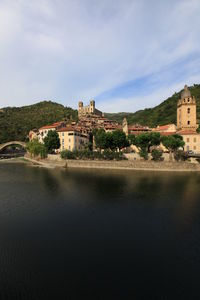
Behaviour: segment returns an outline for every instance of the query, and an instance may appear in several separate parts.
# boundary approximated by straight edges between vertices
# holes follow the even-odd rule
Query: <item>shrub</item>
[[[68,150],[63,150],[60,155],[62,159],[80,159],[85,160],[83,159],[95,160],[93,159],[100,160],[121,160],[126,159],[123,155],[123,153],[121,152],[117,152],[109,150],[103,150],[105,151],[101,153],[100,151],[93,151],[95,152],[85,149],[87,150],[76,150],[72,152]]]
[[[68,150],[64,150],[62,151],[61,151],[60,155],[62,159],[76,159],[76,157],[74,153],[72,151]]]
[[[155,149],[153,149],[151,154],[152,158],[152,160],[157,161],[161,161],[162,159],[162,151]]]
[[[148,154],[147,150],[143,149],[142,148],[139,152],[140,157],[145,158],[143,159],[148,160]]]
[[[188,154],[182,150],[177,150],[174,154],[174,159],[177,161],[186,161],[188,158]]]

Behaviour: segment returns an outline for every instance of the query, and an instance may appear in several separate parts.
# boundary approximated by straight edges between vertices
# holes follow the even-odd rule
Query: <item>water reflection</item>
[[[91,170],[49,170],[31,167],[24,165],[0,164],[0,189],[1,193],[0,210],[0,295],[6,299],[15,295],[20,299],[42,299],[53,295],[55,299],[80,299],[85,295],[92,295],[91,299],[107,299],[128,299],[129,293],[132,299],[185,299],[194,299],[195,292],[200,264],[200,241],[199,237],[200,225],[200,206],[199,202],[200,178],[199,173],[164,173],[131,171]]]

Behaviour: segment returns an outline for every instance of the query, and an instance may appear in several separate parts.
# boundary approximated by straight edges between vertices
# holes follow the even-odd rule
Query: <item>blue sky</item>
[[[97,108],[107,112],[134,111],[148,107],[153,107],[175,92],[183,88],[184,84],[200,83],[200,0],[170,0],[166,1],[154,0],[38,0],[31,1],[23,0],[0,0],[0,107],[11,106],[20,106],[35,103],[42,100],[51,100],[76,108],[79,100],[88,103],[90,99],[95,99]]]

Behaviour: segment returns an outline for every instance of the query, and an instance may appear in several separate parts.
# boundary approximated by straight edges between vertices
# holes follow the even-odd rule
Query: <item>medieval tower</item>
[[[181,94],[181,98],[178,102],[177,107],[177,130],[190,131],[196,132],[197,127],[196,118],[196,100],[194,96],[191,96],[191,94],[187,86],[186,84]]]

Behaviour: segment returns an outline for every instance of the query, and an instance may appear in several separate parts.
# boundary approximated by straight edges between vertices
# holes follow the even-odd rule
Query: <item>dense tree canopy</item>
[[[47,135],[44,139],[44,144],[48,152],[48,153],[52,153],[55,150],[60,148],[60,141],[58,133],[54,130],[49,130],[51,131],[48,131]]]
[[[97,148],[102,149],[108,149],[115,150],[119,149],[119,150],[127,146],[128,146],[128,141],[124,132],[119,130],[118,130],[111,132],[105,132],[104,129],[98,129],[100,130],[96,130],[92,133],[94,134],[95,144]]]
[[[28,134],[31,129],[35,128],[39,128],[45,125],[51,124],[55,122],[65,120],[66,122],[70,122],[78,119],[77,111],[59,104],[49,101],[44,101],[33,105],[21,107],[12,107],[4,108],[0,113],[0,143],[2,143],[13,140],[24,141],[28,140]]]
[[[165,147],[171,152],[173,152],[179,149],[179,148],[183,148],[185,143],[184,142],[182,136],[178,135],[179,134],[176,134],[168,136],[163,136],[162,138],[162,142]]]

